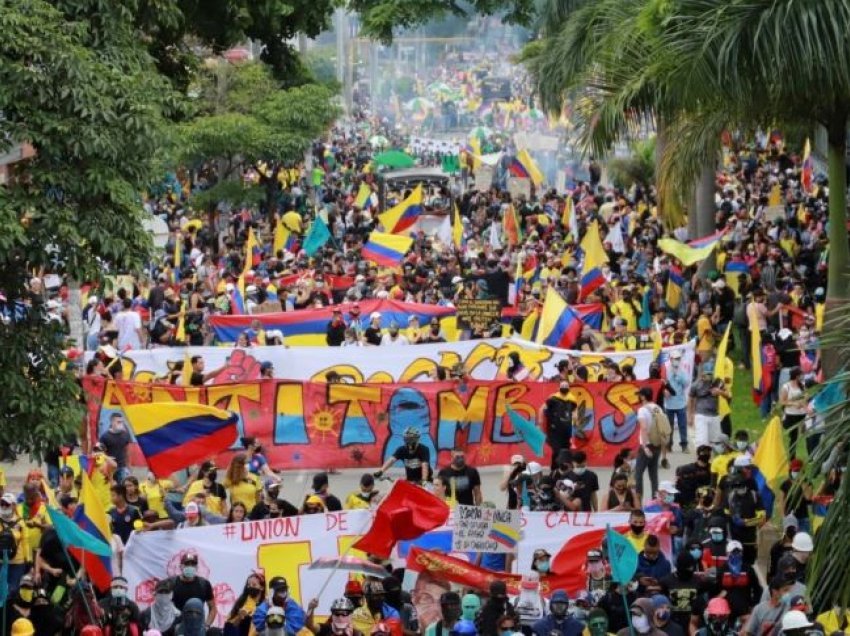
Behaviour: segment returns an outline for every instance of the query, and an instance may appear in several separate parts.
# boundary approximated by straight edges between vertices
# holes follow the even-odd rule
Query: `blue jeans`
[[[678,428],[681,448],[684,449],[687,447],[687,423],[686,408],[681,408],[679,409],[667,409],[666,413],[672,428],[675,432],[677,424]],[[671,447],[673,442],[671,434]]]

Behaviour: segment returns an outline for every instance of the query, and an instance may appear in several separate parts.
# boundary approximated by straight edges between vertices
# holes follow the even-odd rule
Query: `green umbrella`
[[[399,150],[389,150],[375,156],[373,160],[376,165],[385,166],[392,168],[406,168],[413,167],[415,163],[414,159],[405,153]]]

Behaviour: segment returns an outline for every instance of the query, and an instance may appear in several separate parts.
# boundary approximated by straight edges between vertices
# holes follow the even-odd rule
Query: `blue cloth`
[[[484,568],[499,572],[506,572],[506,554],[502,553],[483,553],[480,564]]]
[[[635,577],[651,577],[659,580],[671,573],[672,569],[670,563],[662,553],[659,553],[657,558],[654,562],[647,559],[642,551],[638,556],[638,564]]]
[[[306,617],[304,610],[292,598],[287,598],[284,608],[285,620],[285,631],[288,636],[294,636],[305,627]],[[266,630],[265,621],[270,605],[268,600],[261,603],[255,610],[251,621],[258,632],[262,633]]]
[[[536,636],[548,636],[553,632],[557,632],[564,636],[580,636],[584,630],[584,625],[574,618],[568,615],[564,620],[557,620],[554,615],[550,614],[534,623],[532,627],[533,634]]]
[[[690,380],[687,375],[680,369],[670,371],[667,377],[667,381],[671,388],[675,391],[675,395],[664,395],[664,405],[666,410],[674,410],[685,409],[687,405],[688,395],[688,387]]]

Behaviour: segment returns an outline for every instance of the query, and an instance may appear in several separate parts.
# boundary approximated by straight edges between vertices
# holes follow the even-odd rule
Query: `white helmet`
[[[814,548],[812,537],[808,532],[797,532],[792,541],[792,550],[802,552],[812,552]]]
[[[529,475],[533,476],[542,472],[542,468],[541,464],[532,461],[528,463],[525,472]]]
[[[796,610],[790,610],[782,618],[781,624],[782,630],[786,632],[790,630],[806,628],[812,627],[813,623],[811,623],[807,617],[802,611]]]

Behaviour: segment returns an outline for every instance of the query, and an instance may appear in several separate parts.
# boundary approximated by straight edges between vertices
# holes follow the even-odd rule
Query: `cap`
[[[730,443],[730,439],[728,435],[721,433],[715,439],[715,444],[720,444],[727,445],[727,447]]]
[[[181,564],[193,563],[198,564],[198,556],[196,552],[192,551],[188,551],[182,555],[181,560]]]
[[[194,516],[199,514],[200,510],[198,504],[194,502],[189,502],[185,507],[184,513],[188,516]]]
[[[726,547],[726,551],[727,555],[732,553],[733,551],[738,550],[743,551],[743,546],[741,542],[736,540],[732,540],[727,543]]]
[[[359,596],[363,595],[363,591],[362,586],[360,582],[355,580],[349,580],[346,584],[344,590],[344,594],[348,596]]]
[[[304,504],[311,505],[315,505],[324,507],[324,503],[322,499],[316,495],[312,495],[307,497]]]
[[[733,465],[740,468],[753,466],[752,459],[749,455],[745,454],[739,456],[734,459]]]
[[[16,505],[17,501],[15,496],[11,493],[5,493],[0,499],[1,502],[11,505]]]
[[[796,518],[793,514],[788,514],[783,517],[782,522],[782,529],[784,534],[789,528],[793,528],[797,529],[799,526],[798,522]]]
[[[554,591],[550,599],[550,603],[569,603],[569,597],[566,591],[560,589],[555,591]]]
[[[603,559],[603,555],[601,550],[596,549],[588,550],[586,557],[587,561],[598,561]]]
[[[797,594],[791,597],[788,604],[789,608],[801,607],[805,608],[809,605],[805,597],[805,596]]]
[[[285,577],[279,576],[275,576],[270,580],[269,585],[269,589],[273,590],[281,588],[288,588],[288,583]]]
[[[523,455],[519,454],[514,454],[516,455],[512,455],[510,460],[510,464],[524,463],[524,459]]]
[[[454,284],[459,284],[459,283],[463,282],[463,278],[460,276],[454,276],[451,281],[453,285]]]
[[[670,606],[671,604],[670,599],[662,594],[656,594],[651,597],[652,604],[656,609],[665,606]]]
[[[789,462],[789,471],[800,471],[803,467],[803,462],[799,458],[795,458]]]
[[[376,311],[370,314],[370,320],[379,319],[381,318],[381,313]]]
[[[261,363],[260,367],[261,371],[272,370],[273,368],[273,363],[270,361],[265,361]]]
[[[541,473],[543,469],[540,463],[532,461],[528,463],[527,467],[525,472],[531,476],[536,475]]]
[[[545,557],[551,557],[551,554],[546,550],[542,548],[537,548],[533,553],[532,559],[535,560]]]
[[[669,494],[679,494],[678,490],[672,482],[668,480],[669,481],[661,481],[657,490],[665,492]]]
[[[72,476],[75,474],[74,473],[73,469],[69,466],[65,465],[60,468],[59,472],[60,476]]]

